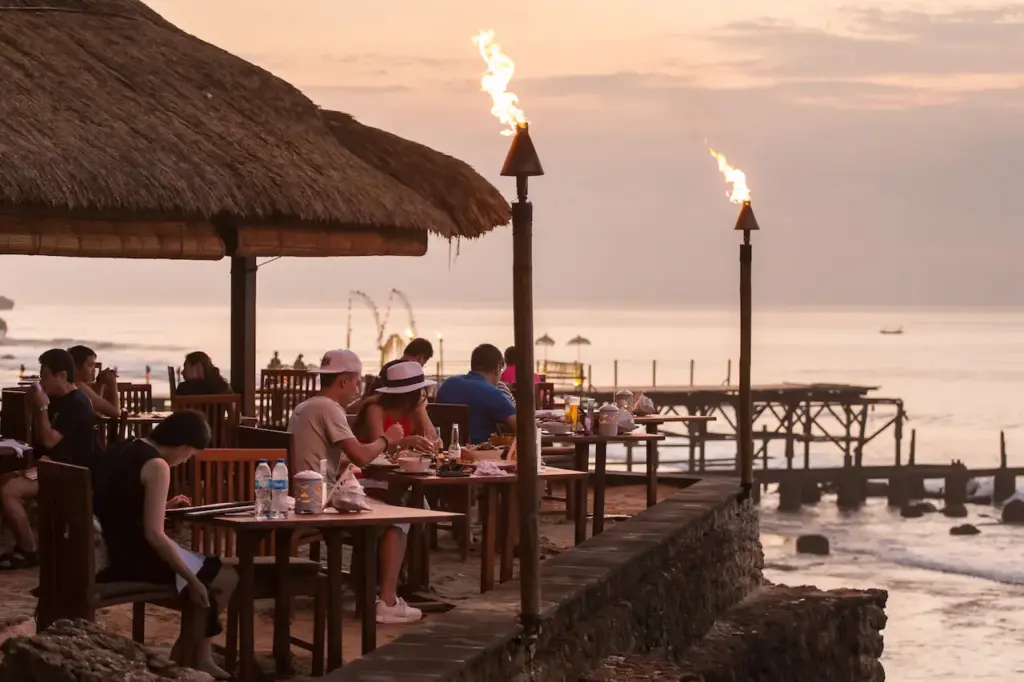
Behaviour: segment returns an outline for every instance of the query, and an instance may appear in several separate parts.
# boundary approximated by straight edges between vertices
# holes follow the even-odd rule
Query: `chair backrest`
[[[468,405],[453,404],[427,403],[427,414],[433,424],[439,431],[445,448],[450,447],[452,425],[459,424],[460,445],[468,445],[470,434],[470,413]]]
[[[233,393],[223,395],[211,395],[177,396],[172,402],[172,409],[176,411],[188,409],[197,410],[205,415],[211,429],[211,447],[218,448],[227,448],[234,447],[241,414],[241,396]]]
[[[287,450],[286,462],[291,476],[298,472],[293,458],[291,434],[285,431],[244,426],[240,426],[237,431],[237,447],[241,449],[264,449]]]
[[[169,365],[167,368],[168,373],[169,391],[169,396],[172,401],[176,398],[177,379],[175,367]]]
[[[540,382],[535,384],[536,391],[535,404],[535,409],[553,409],[554,401],[554,385],[549,382]],[[509,384],[509,388],[515,396],[516,384]]]
[[[194,505],[203,505],[230,502],[254,502],[253,486],[256,466],[260,460],[266,460],[272,465],[277,459],[287,459],[286,449],[250,449],[232,448],[228,449],[210,449],[200,452],[191,460],[192,472],[192,501]],[[236,556],[236,546],[234,533],[226,529],[201,526],[196,523],[193,527],[192,548],[208,555],[219,555],[231,557]]]
[[[44,629],[60,618],[83,618],[94,621],[95,563],[95,547],[91,478],[89,469],[50,461],[39,461],[38,466],[39,493],[38,498],[39,568],[38,630]]]
[[[261,373],[261,379],[259,395],[259,425],[263,427],[286,429],[294,408],[317,392],[317,375],[304,370],[284,369],[263,369]]]
[[[153,401],[152,384],[147,384],[118,383],[117,386],[120,403],[121,408],[130,414],[145,413],[149,413],[153,411]]]
[[[17,440],[28,443],[32,443],[32,413],[27,394],[29,389],[25,387],[3,388],[0,397],[0,433],[3,437]]]

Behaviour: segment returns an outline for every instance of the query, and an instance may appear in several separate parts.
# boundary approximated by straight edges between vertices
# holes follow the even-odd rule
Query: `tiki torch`
[[[513,245],[513,304],[517,375],[516,390],[517,497],[520,528],[519,543],[521,610],[520,616],[524,629],[529,633],[536,633],[540,615],[539,493],[538,478],[540,459],[535,425],[536,391],[531,375],[534,365],[532,267],[532,238],[533,208],[528,199],[528,179],[544,173],[529,131],[529,125],[515,95],[506,90],[514,71],[514,64],[494,41],[494,31],[484,31],[474,39],[488,67],[481,80],[483,90],[493,97],[492,113],[508,127],[503,133],[514,135],[500,175],[516,178],[516,200],[512,205]]]
[[[739,391],[737,408],[737,447],[742,489],[742,499],[748,499],[753,485],[753,416],[750,373],[751,367],[752,311],[752,247],[750,241],[750,233],[759,229],[750,201],[750,192],[743,172],[729,165],[725,157],[711,149],[710,153],[717,160],[720,170],[732,187],[727,194],[732,202],[742,204],[734,229],[743,233],[743,241],[740,246],[740,342],[739,365]]]

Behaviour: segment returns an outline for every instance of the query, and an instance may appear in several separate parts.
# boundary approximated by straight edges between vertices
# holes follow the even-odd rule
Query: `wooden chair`
[[[39,524],[39,581],[36,617],[38,630],[42,631],[61,618],[82,618],[94,622],[97,609],[122,604],[133,604],[133,640],[144,644],[145,630],[145,603],[152,603],[182,610],[182,642],[196,642],[203,634],[205,611],[179,596],[175,586],[143,583],[95,583],[95,529],[93,523],[91,475],[88,469],[50,461],[40,461],[38,465],[39,485],[38,508]],[[182,653],[190,658],[195,647],[186,643]],[[188,665],[195,661],[183,660],[181,664]]]
[[[4,438],[8,438],[28,443],[32,443],[32,409],[27,395],[28,387],[20,387],[4,388],[0,397],[0,434]]]
[[[296,406],[317,392],[317,375],[304,370],[284,369],[264,369],[261,373],[259,400],[259,426],[286,430],[292,413]]]
[[[168,373],[169,391],[169,396],[172,401],[176,398],[177,378],[177,374],[175,368],[172,366],[168,366],[167,369]]]
[[[217,395],[177,396],[172,403],[172,409],[176,411],[189,409],[199,411],[205,415],[211,429],[211,447],[218,448],[230,448],[235,446],[237,430],[240,423],[241,411],[241,396],[234,394]]]
[[[126,410],[129,414],[150,413],[154,411],[153,403],[152,384],[117,383],[117,386],[121,409]]]
[[[554,384],[547,382],[540,382],[535,384],[536,389],[535,406],[536,409],[553,409],[554,401]],[[515,395],[516,388],[516,384],[509,384],[508,386],[511,392]]]
[[[445,448],[450,447],[451,434],[453,425],[459,425],[460,444],[465,445],[469,443],[470,419],[469,407],[465,405],[434,403],[427,403],[427,414],[433,424],[439,431]]]
[[[260,460],[274,461],[288,458],[286,449],[208,449],[197,454],[191,461],[193,486],[192,499],[194,505],[201,505],[254,500],[253,484],[256,466]],[[327,581],[321,574],[319,560],[295,558],[294,546],[289,571],[294,595],[314,597],[314,623],[313,641],[309,642],[293,637],[290,643],[313,653],[313,676],[323,675],[326,625]],[[193,524],[192,548],[205,554],[225,556],[229,564],[238,555],[234,533],[229,530],[215,527],[206,528],[198,524]],[[263,543],[260,554],[255,560],[256,577],[254,599],[274,598],[275,573],[273,540]],[[226,659],[228,666],[232,665],[237,655],[237,605],[229,605],[228,616]]]

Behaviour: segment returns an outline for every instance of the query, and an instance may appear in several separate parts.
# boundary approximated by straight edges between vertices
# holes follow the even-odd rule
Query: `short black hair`
[[[76,367],[81,367],[88,359],[97,357],[96,351],[84,345],[76,345],[67,349],[73,360]]]
[[[169,447],[189,446],[197,450],[205,449],[209,445],[211,438],[211,431],[204,415],[200,412],[193,410],[181,410],[171,414],[154,428],[148,437],[152,442],[162,446]]]
[[[404,349],[403,355],[409,357],[420,357],[428,361],[432,358],[434,353],[432,344],[429,340],[422,338],[413,338]]]
[[[66,375],[66,381],[70,382],[74,382],[75,378],[75,362],[71,355],[67,350],[59,348],[56,348],[45,351],[39,358],[40,367],[46,367],[54,375],[64,372]]]
[[[516,351],[515,346],[510,346],[505,349],[504,355],[504,359],[506,366],[511,366],[515,364],[515,353]]]
[[[503,365],[503,356],[500,350],[492,344],[481,344],[474,349],[471,355],[471,371],[492,372],[496,371]]]

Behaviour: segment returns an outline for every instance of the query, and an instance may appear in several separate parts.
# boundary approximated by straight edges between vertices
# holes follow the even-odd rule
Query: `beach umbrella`
[[[546,333],[535,341],[535,345],[543,348],[543,358],[546,362],[547,358],[547,350],[555,345],[555,341]]]
[[[581,361],[582,347],[591,345],[591,341],[586,338],[578,335],[566,343],[570,346],[576,346],[577,350],[577,361]]]

